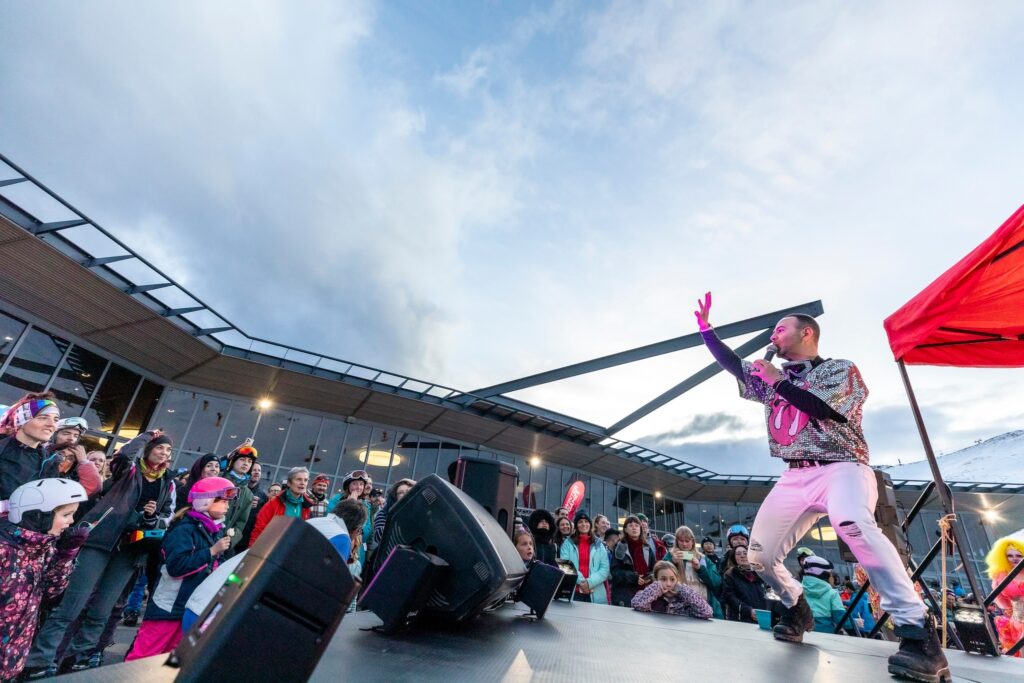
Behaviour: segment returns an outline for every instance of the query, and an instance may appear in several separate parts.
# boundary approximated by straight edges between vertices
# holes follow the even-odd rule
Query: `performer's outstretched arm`
[[[707,291],[703,301],[697,300],[698,310],[694,311],[704,343],[720,366],[742,383],[745,381],[742,361],[736,353],[719,339],[710,324],[709,320],[711,304],[711,293]]]

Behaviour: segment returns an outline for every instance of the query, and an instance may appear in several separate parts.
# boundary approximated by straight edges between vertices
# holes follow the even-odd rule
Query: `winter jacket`
[[[79,550],[60,550],[55,546],[56,537],[24,529],[4,519],[0,519],[0,575],[3,579],[0,585],[0,680],[13,679],[23,668],[39,623],[39,607],[44,598],[49,602],[59,597],[66,588]]]
[[[234,549],[242,540],[247,522],[252,513],[252,503],[254,496],[251,490],[246,486],[244,481],[240,482],[230,471],[226,477],[240,489],[236,498],[230,502],[229,508],[224,521],[224,529],[234,529],[234,534],[231,538],[231,548]]]
[[[702,619],[711,619],[713,613],[710,604],[706,601],[694,590],[688,586],[681,584],[677,584],[675,594],[668,598],[663,594],[661,584],[655,581],[636,594],[631,601],[631,605],[634,610],[645,612],[655,611],[680,616],[687,616]]]
[[[173,516],[175,504],[175,487],[173,479],[166,473],[158,479],[157,511],[154,517],[148,518],[138,509],[146,482],[137,459],[144,447],[153,437],[151,433],[147,432],[136,437],[123,446],[111,459],[112,476],[104,483],[103,490],[83,520],[92,523],[97,521],[107,509],[112,508],[110,513],[90,534],[84,546],[108,552],[118,549],[131,549],[131,545],[120,545],[126,531],[139,530],[166,529]]]
[[[766,587],[763,581],[753,572],[734,567],[726,572],[722,579],[722,599],[728,620],[754,623],[755,621],[749,611],[753,609],[767,609]]]
[[[207,518],[203,520],[198,518],[202,514],[190,511],[167,532],[161,547],[161,556],[164,561],[158,582],[145,612],[144,620],[180,620],[184,614],[185,606],[193,592],[218,565],[218,559],[211,556],[210,549],[224,533],[219,524]]]
[[[821,632],[832,633],[842,618],[845,610],[838,592],[826,581],[811,575],[805,575],[802,580],[803,593],[814,615],[815,621],[815,631]],[[853,624],[847,623],[848,628]]]
[[[703,554],[699,554],[700,560],[700,567],[696,573],[696,577],[705,588],[707,601],[711,607],[714,619],[724,619],[724,612],[719,597],[721,593],[722,579],[713,561]],[[670,550],[662,559],[675,564],[684,578],[683,584],[686,585],[687,568],[675,563],[673,558]]]
[[[24,484],[37,479],[57,477],[57,468],[59,461],[58,457],[47,458],[43,446],[33,448],[21,443],[15,436],[11,435],[0,440],[0,500],[8,500],[15,489]]]
[[[590,546],[588,569],[590,577],[584,577],[580,570],[579,557],[579,550],[572,539],[566,539],[561,546],[559,554],[560,558],[571,562],[577,571],[577,586],[586,583],[592,592],[590,596],[592,604],[609,604],[609,592],[606,583],[610,575],[610,567],[607,549],[602,543],[595,541]]]
[[[269,499],[267,492],[257,486],[248,486],[254,497],[258,502],[256,507],[251,509],[250,513],[243,530],[243,538],[241,544],[237,545],[232,548],[232,552],[238,552],[250,546],[251,542],[251,535],[255,525],[259,512]]]
[[[864,621],[864,626],[857,628],[864,634],[869,633],[876,626],[876,621],[871,611],[868,596],[864,594],[851,612],[849,620],[843,625],[846,629],[852,631],[855,624],[852,620],[861,617]],[[849,606],[849,600],[843,604]]]
[[[559,547],[554,543],[555,525],[555,519],[551,513],[543,509],[537,509],[532,512],[528,519],[528,527],[534,538],[535,550],[535,558],[541,562],[553,566],[557,566]],[[548,527],[547,531],[538,529],[538,525],[541,520],[547,521]]]
[[[285,497],[287,494],[287,488],[285,491],[271,499],[266,503],[257,515],[257,520],[250,538],[250,546],[255,545],[259,537],[273,518],[277,516],[282,516],[286,514]],[[308,497],[304,497],[301,508],[301,518],[304,520],[309,519],[312,502]]]
[[[611,597],[613,605],[630,607],[633,597],[640,589],[637,582],[639,577],[633,566],[633,561],[628,548],[628,541],[624,539],[617,544],[612,552],[611,563]],[[645,543],[644,550],[649,570],[652,570],[657,559],[649,545]]]

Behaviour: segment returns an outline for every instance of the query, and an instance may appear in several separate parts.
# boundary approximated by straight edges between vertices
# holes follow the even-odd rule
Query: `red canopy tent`
[[[989,238],[884,321],[884,326],[904,383],[942,506],[947,515],[955,511],[952,496],[941,475],[906,368],[906,364],[966,367],[1024,367],[1024,205]],[[974,596],[984,596],[969,558],[959,522],[955,521],[950,527]],[[995,652],[999,653],[998,642],[987,619],[985,624]]]

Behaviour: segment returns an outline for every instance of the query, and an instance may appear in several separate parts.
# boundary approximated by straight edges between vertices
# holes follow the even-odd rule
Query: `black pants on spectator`
[[[76,656],[89,653],[96,647],[111,615],[111,611],[123,592],[135,569],[138,557],[136,553],[120,551],[108,552],[86,547],[78,554],[77,565],[70,578],[69,585],[60,604],[49,616],[37,634],[26,664],[29,667],[45,667],[54,662],[61,639],[76,617],[82,616],[80,628],[69,646],[68,654]]]

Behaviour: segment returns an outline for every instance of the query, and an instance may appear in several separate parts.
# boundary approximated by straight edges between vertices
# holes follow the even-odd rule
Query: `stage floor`
[[[703,621],[658,614],[642,614],[623,608],[578,604],[554,603],[542,622],[522,620],[525,609],[517,604],[480,617],[463,629],[415,629],[399,636],[387,636],[365,630],[381,622],[370,612],[347,615],[310,681],[332,683],[342,675],[349,680],[372,681],[516,682],[525,681],[657,681],[674,679],[735,678],[746,682],[867,682],[890,680],[885,659],[897,648],[895,643],[816,633],[807,634],[801,646],[773,641],[770,633],[752,625],[718,621]],[[947,651],[955,681],[1002,682],[1024,679],[1024,661],[1002,657],[998,659]],[[162,666],[166,655],[70,675],[69,683],[91,681],[172,681],[177,670]],[[287,643],[252,643],[239,657],[286,656]]]

